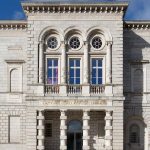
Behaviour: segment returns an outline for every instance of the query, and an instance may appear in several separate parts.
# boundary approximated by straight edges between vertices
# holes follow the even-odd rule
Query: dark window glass
[[[53,85],[58,84],[58,59],[48,59],[47,62],[47,82],[48,84],[52,84]]]
[[[80,59],[69,59],[69,84],[80,84]]]
[[[102,84],[103,82],[102,73],[103,69],[102,66],[102,59],[94,58],[92,60],[91,69],[92,73],[91,74],[91,84]]]

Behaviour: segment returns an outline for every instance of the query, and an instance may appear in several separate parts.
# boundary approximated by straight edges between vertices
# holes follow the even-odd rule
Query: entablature
[[[89,3],[88,4],[84,3],[74,4],[66,4],[46,3],[34,3],[28,2],[30,3],[24,2],[22,5],[26,13],[122,13],[126,11],[128,5],[129,4],[125,2],[119,3],[97,3],[93,4]]]

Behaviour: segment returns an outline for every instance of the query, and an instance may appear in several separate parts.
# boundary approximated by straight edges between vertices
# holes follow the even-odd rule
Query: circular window
[[[69,42],[70,47],[73,49],[78,49],[80,46],[81,45],[79,37],[75,36],[71,38]]]
[[[56,37],[52,36],[53,37],[49,37],[47,41],[47,43],[48,47],[52,49],[56,49],[58,46],[58,41]]]
[[[97,36],[92,39],[92,43],[91,43],[93,47],[93,48],[98,49],[100,49],[101,48],[103,44],[102,39],[98,36]]]

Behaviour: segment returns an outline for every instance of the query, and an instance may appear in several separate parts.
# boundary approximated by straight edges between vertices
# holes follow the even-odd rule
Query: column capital
[[[113,42],[111,41],[106,41],[106,45],[108,46],[113,44]]]
[[[88,45],[89,44],[87,40],[85,41],[83,41],[83,43],[84,45]]]
[[[64,41],[60,41],[61,44],[66,45],[67,45],[67,41],[65,40],[66,41],[62,40]]]

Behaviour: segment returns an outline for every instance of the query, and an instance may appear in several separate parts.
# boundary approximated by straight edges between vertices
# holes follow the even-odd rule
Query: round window
[[[91,42],[93,48],[98,49],[100,49],[101,48],[103,43],[102,42],[101,38],[98,36],[97,36],[93,38]]]
[[[71,38],[69,44],[72,49],[78,49],[80,46],[81,45],[79,37],[74,36],[74,37]]]
[[[47,43],[48,47],[52,49],[56,49],[58,45],[58,41],[56,37],[52,36],[53,37],[49,37],[47,41]]]

